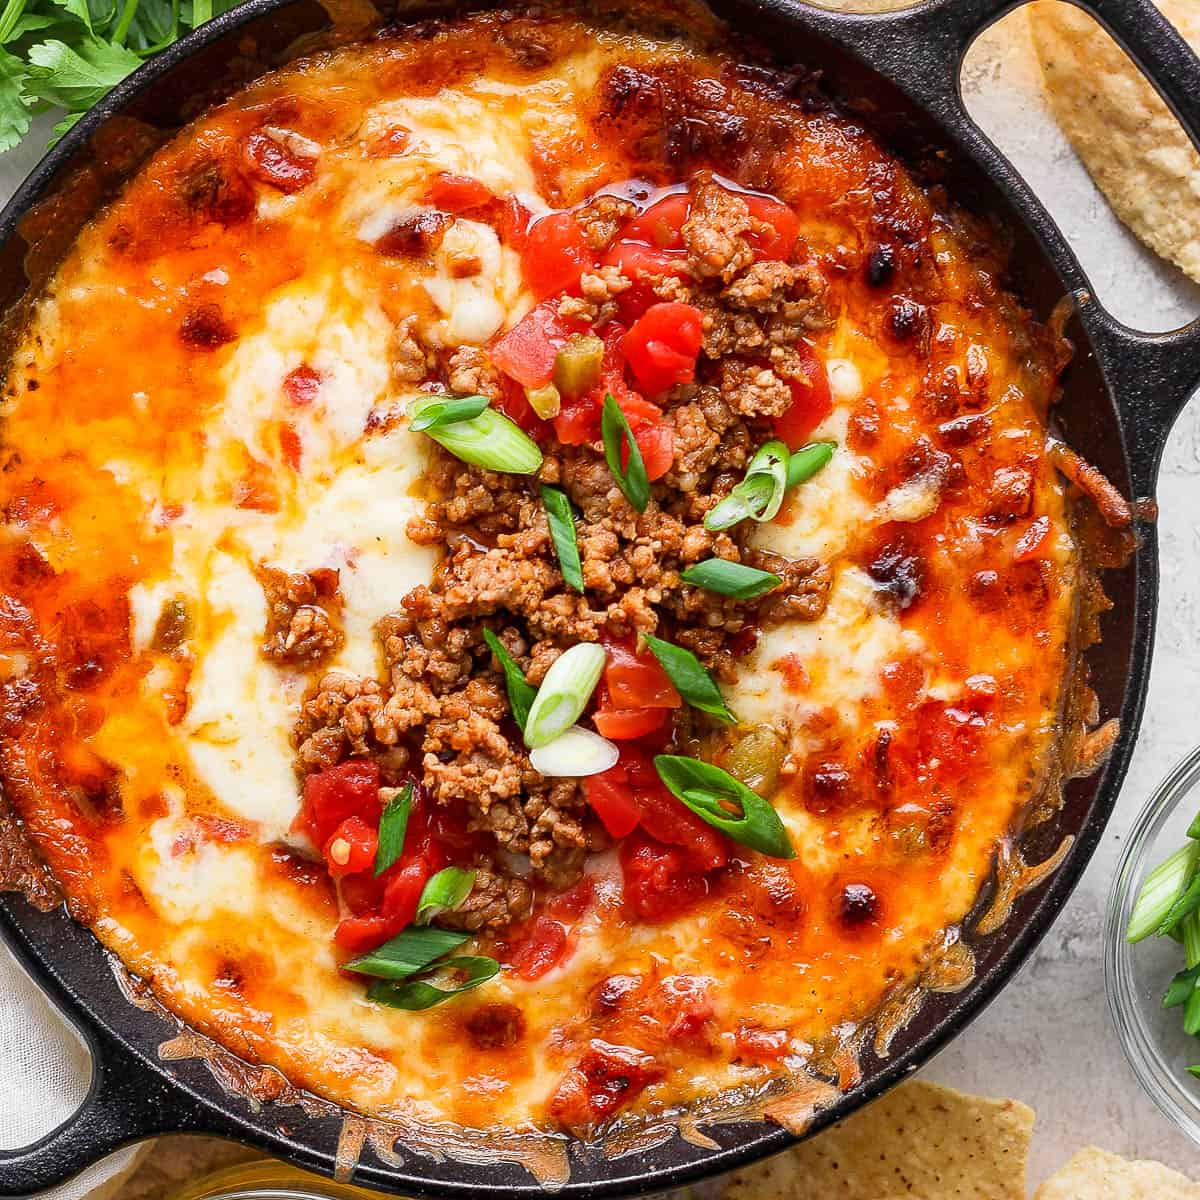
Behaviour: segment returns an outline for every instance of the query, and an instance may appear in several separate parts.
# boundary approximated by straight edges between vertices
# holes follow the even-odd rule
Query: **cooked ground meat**
[[[752,521],[716,533],[703,527],[704,516],[742,477],[753,451],[773,434],[772,420],[793,404],[792,380],[808,381],[809,360],[794,347],[807,329],[829,319],[822,275],[813,262],[756,261],[750,237],[764,232],[741,197],[708,180],[701,180],[682,231],[688,276],[639,277],[639,286],[701,310],[703,345],[694,380],[655,398],[674,436],[673,460],[641,514],[626,501],[597,444],[563,445],[546,438],[537,479],[488,472],[434,448],[426,482],[429,501],[407,529],[410,539],[441,551],[433,581],[412,589],[377,627],[387,672],[380,680],[328,673],[307,697],[295,732],[300,772],[315,770],[350,756],[375,758],[391,783],[414,765],[430,800],[464,827],[477,877],[468,900],[441,923],[471,931],[498,930],[530,913],[535,889],[562,890],[578,879],[587,853],[609,844],[578,780],[545,778],[533,769],[509,706],[502,672],[482,637],[491,628],[534,687],[569,645],[659,635],[693,651],[719,680],[732,681],[757,626],[819,618],[829,599],[830,569],[815,559],[792,561],[751,548]],[[743,602],[683,583],[685,568],[712,556],[749,563],[780,575],[781,586],[763,598]],[[578,294],[558,298],[558,315],[601,327],[615,317],[632,281],[610,265],[582,273]],[[578,515],[576,531],[585,591],[568,588],[558,565],[538,484],[562,488]],[[500,397],[501,381],[485,350],[465,345],[440,354],[449,391]],[[628,201],[600,196],[576,214],[589,248],[605,249],[635,210]],[[417,382],[437,367],[404,325],[394,370]],[[702,714],[684,709],[674,716],[680,746],[717,728]]]
[[[264,655],[277,662],[296,665],[317,666],[341,647],[343,636],[337,620],[341,607],[337,570],[324,568],[308,573],[292,573],[264,565],[257,571],[268,604],[268,622],[261,648]]]

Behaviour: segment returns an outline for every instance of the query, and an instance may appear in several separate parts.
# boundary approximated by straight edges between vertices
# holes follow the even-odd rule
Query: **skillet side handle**
[[[1116,321],[1088,295],[1077,297],[1079,312],[1093,340],[1102,367],[1116,397],[1125,429],[1135,497],[1152,496],[1161,456],[1174,421],[1200,385],[1200,318],[1183,328],[1164,335],[1141,334]],[[1200,151],[1200,60],[1151,0],[1071,0],[1075,5],[1095,17],[1141,69]]]
[[[116,1041],[87,1037],[94,1065],[91,1086],[82,1106],[63,1124],[35,1144],[14,1150],[0,1150],[0,1197],[28,1196],[59,1185],[121,1147],[159,1133],[177,1132],[206,1125],[188,1110],[191,1101],[166,1088],[159,1079]],[[10,1097],[11,1102],[20,1103],[20,1097]]]

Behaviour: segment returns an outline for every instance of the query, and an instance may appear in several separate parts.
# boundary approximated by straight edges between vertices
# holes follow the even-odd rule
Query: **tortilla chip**
[[[853,1116],[790,1151],[729,1176],[721,1200],[877,1200],[1026,1200],[1025,1178],[1028,1149],[1034,1123],[1034,1111],[1017,1101],[985,1099],[914,1079],[898,1087]]]
[[[1129,1161],[1096,1147],[1088,1147],[1077,1152],[1067,1164],[1043,1183],[1035,1194],[1034,1200],[1200,1200],[1200,1184],[1191,1181],[1181,1174],[1156,1162],[1144,1161]]]
[[[1091,17],[1070,5],[1052,0],[1041,0],[1027,7],[1034,44],[1039,56],[1053,112],[1081,159],[1121,220],[1155,252],[1179,266],[1187,275],[1200,282],[1200,156],[1170,111],[1127,56]],[[1194,49],[1200,49],[1200,5],[1194,0],[1157,0],[1158,6]]]

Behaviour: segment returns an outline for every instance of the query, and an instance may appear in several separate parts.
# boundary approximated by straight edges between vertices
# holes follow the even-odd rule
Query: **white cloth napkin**
[[[55,1009],[12,956],[7,948],[0,942],[0,1150],[20,1149],[37,1141],[62,1124],[80,1107],[88,1091],[92,1072],[90,1054],[79,1034]],[[133,1167],[143,1150],[131,1146],[113,1154],[62,1185],[40,1194],[48,1200],[77,1200],[105,1186],[108,1194]]]

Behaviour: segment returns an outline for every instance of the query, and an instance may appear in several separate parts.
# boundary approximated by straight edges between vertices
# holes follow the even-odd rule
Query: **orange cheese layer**
[[[1067,676],[1076,563],[1062,487],[1045,457],[1043,418],[1056,377],[1049,345],[998,287],[986,243],[940,211],[867,134],[831,112],[799,108],[718,57],[560,20],[539,26],[537,55],[499,18],[483,17],[423,40],[383,40],[310,59],[258,82],[172,140],[83,234],[47,288],[11,367],[4,404],[0,629],[4,774],[25,820],[82,919],[180,1015],[249,1059],[279,1066],[295,1083],[362,1110],[522,1128],[546,1123],[546,1098],[593,1037],[640,1046],[663,1070],[638,1103],[653,1112],[797,1066],[914,977],[975,900],[999,842],[1043,779]],[[387,256],[374,243],[422,201],[439,171],[470,176],[536,212],[572,205],[608,182],[638,177],[665,184],[702,164],[788,200],[829,281],[840,318],[814,339],[832,380],[836,408],[821,431],[841,443],[831,467],[791,497],[760,543],[790,556],[817,555],[834,570],[830,606],[820,620],[767,633],[728,698],[743,720],[784,729],[790,757],[777,801],[800,857],[732,873],[695,912],[670,924],[632,925],[611,898],[620,883],[615,861],[591,863],[602,904],[574,928],[575,953],[535,983],[507,974],[451,1004],[419,1014],[377,1008],[338,970],[330,935],[339,913],[328,877],[287,842],[299,798],[288,735],[305,682],[257,653],[267,616],[255,566],[338,567],[346,600],[345,666],[376,672],[372,627],[434,564],[403,532],[420,507],[420,439],[379,418],[409,395],[388,368],[399,324],[412,316],[431,345],[483,344],[529,310],[517,255],[494,224],[459,218],[429,261]],[[596,997],[615,975],[710,978],[714,1012],[697,1036],[675,1036],[648,1008],[618,1019]],[[312,180],[292,193],[271,184],[247,147],[263,131],[315,165]],[[862,264],[886,240],[921,248],[909,295],[872,284]],[[472,1019],[499,1002],[521,1010],[520,1051],[488,1049]],[[171,653],[162,620],[177,601],[188,614],[188,653]],[[318,399],[298,402],[287,378],[302,366],[322,375]],[[862,921],[846,908],[855,884],[869,886],[878,903]],[[918,483],[931,470],[955,475],[938,503]],[[1006,509],[1006,482],[1031,480],[1022,510]],[[783,1055],[756,1055],[755,1036],[782,1039]],[[918,572],[921,603],[894,602]],[[464,278],[454,260],[481,264]]]

